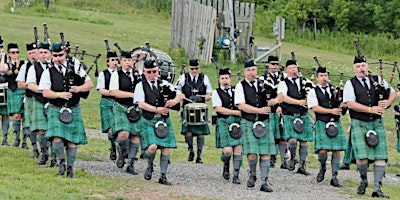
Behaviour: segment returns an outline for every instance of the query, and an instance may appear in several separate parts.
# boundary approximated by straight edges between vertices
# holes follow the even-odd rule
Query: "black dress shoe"
[[[126,170],[126,172],[133,175],[137,175],[138,173],[134,168],[133,166],[128,166]]]
[[[49,157],[48,154],[44,154],[46,153],[42,154],[42,155],[38,163],[38,165],[46,165],[46,161],[47,162]]]
[[[339,182],[337,178],[332,178],[330,182],[330,185],[336,187],[340,188],[343,187]]]
[[[6,141],[8,140],[3,140],[2,142],[2,146],[9,146],[8,142]]]
[[[230,179],[229,166],[229,165],[224,164],[223,169],[223,174],[222,175],[225,180],[229,180]]]
[[[117,156],[116,152],[116,148],[117,147],[113,146],[109,149],[110,151],[110,155],[109,156],[111,160],[116,160]]]
[[[311,174],[310,173],[306,171],[304,167],[300,167],[299,169],[298,167],[297,173],[302,174],[307,176]]]
[[[398,177],[400,177],[400,173],[395,175]]]
[[[288,169],[288,166],[286,162],[281,164],[280,169]]]
[[[350,165],[348,164],[343,164],[340,168],[340,170],[350,170]]]
[[[317,179],[316,177],[317,181],[318,182],[322,182],[324,179],[325,174],[326,170],[323,170],[322,167],[317,175]]]
[[[273,190],[267,183],[265,183],[261,185],[260,191],[266,192],[270,192],[268,193],[273,192]]]
[[[61,162],[59,166],[58,173],[57,171],[57,176],[63,176],[65,172],[66,168],[65,164],[62,162]]]
[[[194,152],[190,151],[189,153],[188,160],[190,162],[194,160]]]
[[[118,158],[116,162],[117,167],[119,168],[123,168],[125,163],[125,158],[124,153],[119,153]]]
[[[52,159],[49,166],[51,168],[56,166],[57,165],[57,161],[54,159]]]
[[[362,180],[359,187],[357,189],[357,193],[360,194],[365,194],[366,190],[366,189],[368,186],[368,181],[366,180]]]
[[[66,177],[69,178],[74,178],[73,170],[72,166],[68,166],[67,169],[67,173]]]
[[[376,191],[372,193],[372,197],[385,198],[391,198],[389,196],[384,194],[381,190],[377,190],[379,191]]]
[[[33,149],[32,154],[32,158],[38,158],[40,154],[39,153],[38,149]]]
[[[296,160],[292,159],[294,160],[290,160],[289,164],[287,168],[289,171],[294,171],[296,163]]]
[[[16,139],[13,145],[14,147],[18,147],[20,144],[20,140],[18,139]]]
[[[251,176],[250,174],[248,181],[247,182],[247,186],[248,188],[252,188],[255,187],[256,177],[257,176]]]
[[[146,180],[151,180],[152,176],[153,168],[151,165],[151,167],[147,167],[145,171],[144,178]]]
[[[203,162],[201,158],[199,157],[196,158],[196,163],[202,164]]]
[[[25,149],[29,149],[29,148],[26,142],[23,142],[21,146],[21,148]]]
[[[240,181],[238,176],[233,176],[232,183],[235,184],[240,184]]]
[[[172,183],[168,181],[165,174],[162,174],[158,182],[159,183],[165,185],[172,185]]]

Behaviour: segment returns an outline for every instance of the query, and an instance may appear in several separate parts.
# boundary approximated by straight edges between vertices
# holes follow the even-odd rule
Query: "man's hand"
[[[168,111],[169,109],[165,107],[157,107],[157,113],[161,114],[162,115],[167,115],[168,113]]]
[[[342,109],[340,108],[334,108],[330,110],[332,111],[331,114],[336,115],[341,115]]]

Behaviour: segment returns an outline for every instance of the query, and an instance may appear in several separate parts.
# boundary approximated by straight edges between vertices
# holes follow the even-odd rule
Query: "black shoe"
[[[57,174],[59,176],[63,176],[65,172],[66,169],[65,162],[64,160],[61,160],[59,166],[59,168]]]
[[[46,161],[47,162],[49,158],[48,154],[44,153],[42,153],[41,157],[38,163],[38,165],[46,165]]]
[[[400,177],[400,173],[395,175],[398,177]]]
[[[138,173],[134,168],[133,166],[128,166],[126,171],[128,171],[126,172],[133,175],[137,175]]]
[[[123,152],[119,151],[118,156],[118,160],[117,158],[116,164],[118,168],[123,168],[125,163],[125,153],[122,151]]]
[[[18,139],[16,139],[13,145],[14,147],[18,147],[20,144],[20,140]]]
[[[339,182],[337,178],[332,178],[330,182],[330,185],[336,187],[340,188],[343,187]]]
[[[190,162],[194,160],[194,152],[192,151],[189,152],[188,161]]]
[[[317,175],[317,182],[321,182],[324,180],[325,172],[327,171],[321,168],[319,171],[319,173]]]
[[[350,165],[348,164],[343,164],[340,168],[340,170],[350,170]]]
[[[21,148],[25,149],[29,149],[29,148],[26,142],[23,142]]]
[[[294,171],[296,163],[296,161],[294,158],[292,161],[291,159],[287,168],[289,171]]]
[[[223,169],[223,174],[222,175],[225,180],[229,180],[230,178],[229,167],[229,163],[228,165],[224,164]]]
[[[172,183],[168,181],[165,174],[162,174],[158,182],[159,183],[165,185],[171,185]]]
[[[116,160],[117,157],[116,148],[117,147],[114,146],[110,147],[109,151],[110,149],[110,155],[109,156],[111,160]]]
[[[372,193],[372,197],[385,198],[391,198],[389,196],[384,194],[381,190],[377,190],[379,191],[376,191]]]
[[[51,168],[56,166],[57,164],[57,163],[56,159],[51,159],[51,161],[49,167]]]
[[[248,188],[252,188],[255,187],[256,177],[257,176],[254,176],[250,175],[248,181],[247,182],[247,186]]]
[[[199,157],[196,158],[196,163],[202,164],[203,162],[201,158]]]
[[[67,169],[67,173],[66,177],[69,178],[74,178],[73,170],[72,166],[68,166]]]
[[[266,192],[270,192],[268,193],[273,192],[273,189],[269,186],[267,182],[263,184],[262,183],[260,190],[261,191]]]
[[[240,184],[240,181],[238,176],[233,176],[232,183],[235,184]]]
[[[2,146],[9,146],[8,142],[6,141],[8,140],[3,140],[2,142]]]
[[[288,169],[288,166],[286,162],[281,164],[280,169]]]
[[[32,156],[32,158],[38,158],[40,154],[39,153],[38,149],[33,149]]]
[[[145,151],[141,151],[140,158],[141,159],[145,159]]]
[[[307,169],[303,168],[305,167],[300,167],[299,169],[298,167],[297,173],[302,174],[307,176],[311,174],[305,170]]]
[[[357,193],[360,194],[365,194],[366,190],[366,189],[368,186],[368,181],[366,180],[362,180],[359,187],[357,189]]]
[[[152,176],[153,168],[153,166],[150,167],[149,165],[146,169],[144,176],[144,179],[147,180],[151,180]]]

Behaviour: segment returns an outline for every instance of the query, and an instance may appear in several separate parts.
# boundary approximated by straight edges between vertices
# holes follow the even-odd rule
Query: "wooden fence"
[[[186,34],[192,34],[193,30],[183,29],[181,28],[188,28],[188,24],[185,25],[181,23],[189,23],[193,25],[193,23],[203,23],[208,20],[211,15],[213,16],[213,27],[205,27],[208,32],[209,39],[205,37],[208,45],[208,40],[212,40],[210,46],[203,46],[209,48],[206,53],[211,53],[214,42],[223,36],[228,37],[229,33],[226,29],[216,26],[218,14],[228,10],[228,3],[232,2],[232,0],[173,0],[172,13],[172,28],[171,47],[174,48],[180,46],[184,48],[189,56],[196,56],[196,54],[186,49],[183,44],[188,43],[194,43],[198,44],[195,37],[190,36],[186,36]],[[250,44],[250,39],[253,35],[253,30],[255,18],[254,16],[255,8],[255,3],[248,3],[236,1],[234,3],[234,10],[236,29],[241,31],[240,35],[236,38],[236,50],[246,54],[245,57],[252,57],[252,44]],[[189,5],[196,7],[202,7],[206,6],[208,11],[210,6],[216,11],[209,11],[213,14],[200,12],[200,16],[191,11],[184,9]],[[209,62],[211,57],[198,58],[204,62]],[[180,36],[190,41],[181,42]],[[199,13],[198,8],[192,8]],[[192,21],[194,20],[200,20],[198,21]],[[186,32],[182,30],[188,30]],[[212,32],[213,36],[210,36]],[[191,19],[191,21],[187,20]]]

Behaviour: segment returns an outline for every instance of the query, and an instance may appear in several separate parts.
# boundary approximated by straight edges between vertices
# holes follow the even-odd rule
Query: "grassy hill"
[[[72,47],[79,45],[80,50],[85,49],[87,53],[92,54],[100,53],[104,55],[99,59],[99,71],[105,69],[105,55],[106,51],[104,43],[106,37],[112,44],[116,42],[125,50],[144,45],[146,41],[150,43],[152,47],[168,52],[174,58],[176,67],[187,62],[188,58],[184,57],[181,50],[170,50],[170,34],[171,24],[170,19],[162,14],[156,14],[119,7],[108,9],[90,9],[84,6],[77,8],[72,7],[77,1],[65,1],[64,4],[69,6],[60,5],[61,1],[56,1],[49,10],[44,10],[41,5],[30,8],[16,8],[14,13],[9,13],[9,5],[2,1],[0,5],[0,18],[3,22],[0,28],[0,34],[5,38],[5,44],[12,42],[17,42],[22,52],[21,56],[25,58],[25,44],[33,41],[33,27],[37,26],[39,30],[39,36],[43,41],[42,24],[47,23],[52,43],[59,41],[59,33],[63,32],[66,40],[71,42]],[[104,193],[126,188],[122,183],[128,180],[112,179],[90,175],[83,171],[78,171],[78,181],[54,179],[54,172],[46,169],[38,169],[34,160],[26,158],[31,154],[24,150],[16,150],[8,148],[0,148],[0,175],[5,178],[0,181],[0,195],[15,198],[21,187],[25,191],[39,193],[31,199],[42,199],[46,197],[56,197],[64,192],[77,193],[70,198],[79,199],[86,195],[93,194],[97,192]],[[300,66],[306,69],[317,67],[312,57],[317,56],[322,64],[327,65],[332,75],[337,75],[343,71],[348,78],[352,76],[352,62],[355,55],[347,55],[284,42],[281,49],[283,61],[290,59],[290,52],[294,51]],[[99,104],[100,96],[98,92],[93,89],[88,99],[82,102],[82,109],[86,128],[95,129],[100,129]],[[385,124],[389,134],[390,158],[388,172],[399,172],[400,155],[395,151],[396,145],[395,126],[391,109],[385,113]],[[88,145],[79,148],[78,159],[96,160],[95,154],[107,154],[108,144],[105,140],[90,138]],[[177,139],[180,143],[178,149],[172,151],[172,161],[177,162],[184,162],[187,156],[186,145],[182,144],[185,139],[179,134],[180,128],[177,112],[172,113]],[[214,148],[215,141],[214,133],[206,138],[205,156],[203,160],[207,163],[220,163],[219,158],[220,152]],[[214,87],[218,84],[214,65],[206,65],[202,67],[202,71],[209,76]],[[274,43],[274,39],[268,38],[269,34],[256,35],[256,45],[267,46]],[[53,193],[41,193],[34,185],[43,186],[47,191],[59,184],[63,184],[65,187]],[[232,64],[220,60],[222,66],[230,67],[235,71],[242,70],[242,64]],[[309,166],[317,168],[318,164],[313,157],[312,145],[310,145]],[[94,68],[89,75],[96,85],[96,79],[93,74]],[[91,179],[96,179],[97,183],[88,188]],[[130,184],[140,187],[140,183],[130,180]],[[86,57],[85,61],[88,65],[92,62],[92,58]],[[371,70],[377,74],[377,66],[372,66]],[[385,69],[385,77],[390,73],[390,69]],[[259,69],[263,72],[264,68],[261,63]],[[27,199],[27,196],[21,195],[20,199]],[[15,157],[19,157],[23,160],[16,161]],[[337,84],[337,77],[332,80]],[[343,121],[347,124],[347,116]],[[350,42],[355,38],[349,38]],[[121,11],[114,10],[121,8]],[[113,45],[112,49],[117,50]],[[375,59],[370,57],[370,61]]]

